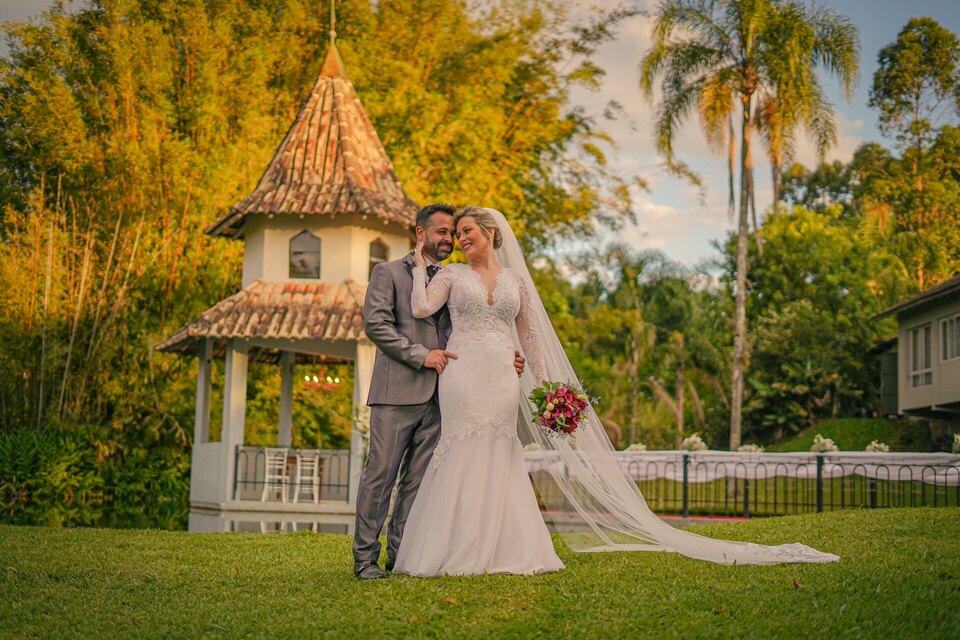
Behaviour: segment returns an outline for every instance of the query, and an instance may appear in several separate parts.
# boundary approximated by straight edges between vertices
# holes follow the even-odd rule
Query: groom
[[[377,579],[387,577],[377,564],[381,548],[379,538],[388,510],[392,489],[399,473],[397,497],[387,535],[388,543],[386,569],[392,572],[407,516],[440,435],[440,414],[436,389],[439,375],[450,360],[458,357],[444,349],[451,330],[450,316],[445,306],[433,316],[421,319],[415,318],[411,309],[413,257],[412,252],[400,259],[376,265],[371,274],[364,305],[364,332],[378,348],[368,398],[370,412],[369,449],[357,496],[355,535],[353,547],[355,575],[361,579]],[[428,280],[439,270],[439,264],[453,252],[455,207],[445,204],[432,204],[420,210],[416,217],[417,241],[422,241]],[[522,375],[524,360],[516,352],[515,368]]]

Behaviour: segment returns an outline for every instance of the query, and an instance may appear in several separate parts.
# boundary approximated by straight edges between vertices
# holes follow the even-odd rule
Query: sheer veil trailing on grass
[[[558,488],[574,511],[569,515],[576,524],[576,532],[561,534],[574,551],[672,551],[694,558],[724,564],[826,563],[839,560],[835,555],[818,551],[802,544],[771,546],[714,539],[679,530],[664,522],[650,510],[635,483],[621,468],[613,454],[614,450],[596,414],[590,409],[588,421],[581,426],[574,440],[553,437],[531,423],[531,406],[526,397],[539,382],[528,368],[521,379],[522,433],[542,447],[548,454],[545,474],[536,474],[534,481],[542,495]],[[540,335],[547,374],[551,381],[575,382],[576,375],[552,326],[526,266],[520,245],[504,216],[498,210],[486,209],[496,221],[503,238],[502,247],[495,252],[501,264],[518,272],[531,293],[532,320]],[[519,340],[515,335],[516,348],[521,349]]]

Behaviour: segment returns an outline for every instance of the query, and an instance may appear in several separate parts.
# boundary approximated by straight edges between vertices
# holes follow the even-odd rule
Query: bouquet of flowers
[[[533,389],[528,398],[534,406],[533,417],[532,421],[547,430],[552,435],[563,437],[572,436],[586,418],[586,413],[590,405],[588,396],[582,389],[570,383],[552,382],[547,381],[541,386]]]

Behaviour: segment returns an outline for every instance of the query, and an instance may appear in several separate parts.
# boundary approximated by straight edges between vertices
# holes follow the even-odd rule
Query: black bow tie
[[[426,269],[428,279],[432,279],[437,273],[441,269],[435,265],[429,265]]]

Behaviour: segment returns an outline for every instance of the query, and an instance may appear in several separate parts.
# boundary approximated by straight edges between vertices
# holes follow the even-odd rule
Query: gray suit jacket
[[[372,272],[366,294],[363,313],[365,334],[378,348],[368,398],[367,405],[412,405],[425,403],[435,394],[438,378],[437,371],[421,366],[430,350],[445,348],[450,332],[450,318],[446,306],[432,316],[420,319],[414,317],[411,309],[412,273],[415,264],[411,253],[400,259],[376,265]]]

